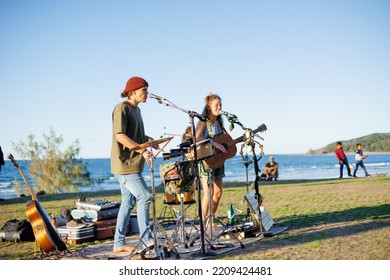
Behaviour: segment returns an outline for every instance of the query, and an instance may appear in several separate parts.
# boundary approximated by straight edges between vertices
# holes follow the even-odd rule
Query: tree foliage
[[[51,127],[49,135],[43,134],[43,142],[37,142],[35,136],[31,134],[27,136],[27,140],[22,140],[18,143],[13,143],[14,148],[19,155],[24,158],[29,159],[29,168],[30,176],[33,181],[35,192],[43,191],[47,193],[62,193],[78,191],[81,186],[87,186],[93,183],[86,165],[77,157],[80,151],[79,142],[77,139],[62,152],[60,148],[63,141],[62,135],[58,136]],[[20,183],[17,183],[14,188],[18,194],[23,189]]]

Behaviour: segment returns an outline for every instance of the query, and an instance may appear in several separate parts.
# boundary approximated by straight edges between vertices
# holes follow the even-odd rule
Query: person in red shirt
[[[348,174],[348,176],[352,177],[351,171],[347,157],[343,149],[342,144],[341,142],[337,142],[335,153],[336,156],[339,162],[340,168],[340,174],[339,178],[343,178],[343,170],[344,164],[347,168]]]

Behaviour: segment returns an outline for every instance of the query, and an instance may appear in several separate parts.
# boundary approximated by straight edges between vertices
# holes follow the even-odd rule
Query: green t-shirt
[[[142,155],[135,151],[131,151],[116,140],[115,136],[119,133],[123,133],[136,142],[141,144],[147,141],[144,129],[144,126],[141,114],[141,110],[125,101],[118,104],[115,107],[112,114],[112,127],[113,131],[112,138],[111,161],[111,172],[114,174],[130,174],[142,172],[144,168],[145,161]]]

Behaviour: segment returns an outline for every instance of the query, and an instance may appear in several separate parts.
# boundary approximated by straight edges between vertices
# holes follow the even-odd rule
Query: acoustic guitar
[[[223,145],[227,151],[228,152],[224,153],[221,151],[217,149],[215,151],[215,155],[205,160],[206,165],[211,169],[215,169],[221,167],[227,159],[229,159],[235,156],[237,152],[237,149],[236,144],[244,141],[244,136],[239,137],[233,140],[231,136],[228,134],[221,134],[221,135],[214,139],[213,140],[213,141]],[[262,124],[257,128],[253,131],[254,133],[263,132],[267,130],[266,124]]]
[[[29,191],[32,199],[26,203],[26,207],[25,211],[29,221],[31,223],[34,235],[37,242],[42,250],[47,253],[53,252],[57,250],[62,251],[66,251],[66,246],[59,236],[58,233],[52,224],[50,220],[48,215],[44,209],[39,203],[37,198],[34,192],[30,186],[21,168],[12,155],[13,154],[9,154],[8,159],[12,162],[14,166],[18,168]]]

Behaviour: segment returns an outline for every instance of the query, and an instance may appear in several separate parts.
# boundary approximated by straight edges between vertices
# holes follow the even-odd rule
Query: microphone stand
[[[203,223],[202,213],[201,194],[201,189],[199,172],[199,168],[196,144],[196,132],[194,119],[197,118],[201,121],[205,122],[207,119],[199,113],[181,108],[177,106],[168,100],[164,98],[160,97],[154,97],[158,102],[160,104],[177,109],[185,113],[189,116],[189,123],[191,127],[193,140],[194,150],[194,163],[196,166],[195,171],[196,169],[196,181],[198,201],[198,211],[200,227],[201,252],[200,253],[202,257],[216,255],[211,252],[206,252],[205,245],[205,233]],[[197,255],[199,256],[199,252]]]
[[[263,138],[258,135],[251,129],[245,127],[239,122],[237,117],[236,116],[232,117],[228,117],[228,120],[233,128],[234,128],[234,124],[237,124],[245,131],[244,136],[247,140],[247,143],[251,146],[252,150],[254,167],[255,171],[255,180],[254,184],[255,194],[255,198],[257,199],[259,208],[261,205],[262,205],[263,199],[262,195],[260,194],[259,187],[260,176],[259,175],[260,169],[258,164],[262,157],[264,153],[262,151],[259,158],[257,158],[255,150],[255,144],[257,143],[260,147],[262,150],[262,145],[254,140],[255,136],[261,139],[261,140],[265,140]],[[261,222],[260,223],[260,230],[264,232],[264,227]],[[248,206],[247,211],[247,218],[248,216],[249,208]],[[261,214],[260,208],[259,212],[261,216]],[[247,191],[248,189],[248,184],[247,186]],[[261,217],[260,216],[260,222],[261,221]],[[248,136],[249,133],[249,138]],[[246,165],[248,164],[247,162]]]
[[[248,139],[246,142],[241,145],[241,147],[240,154],[244,162],[246,173],[246,192],[248,195],[249,191],[249,173],[248,169],[250,164],[253,164],[253,160],[249,160],[248,153],[248,149],[246,149],[245,157],[243,150],[245,146],[250,146],[252,151],[254,148],[254,146],[250,140]],[[250,210],[249,205],[247,202],[246,216],[246,220],[248,223],[250,215]]]

